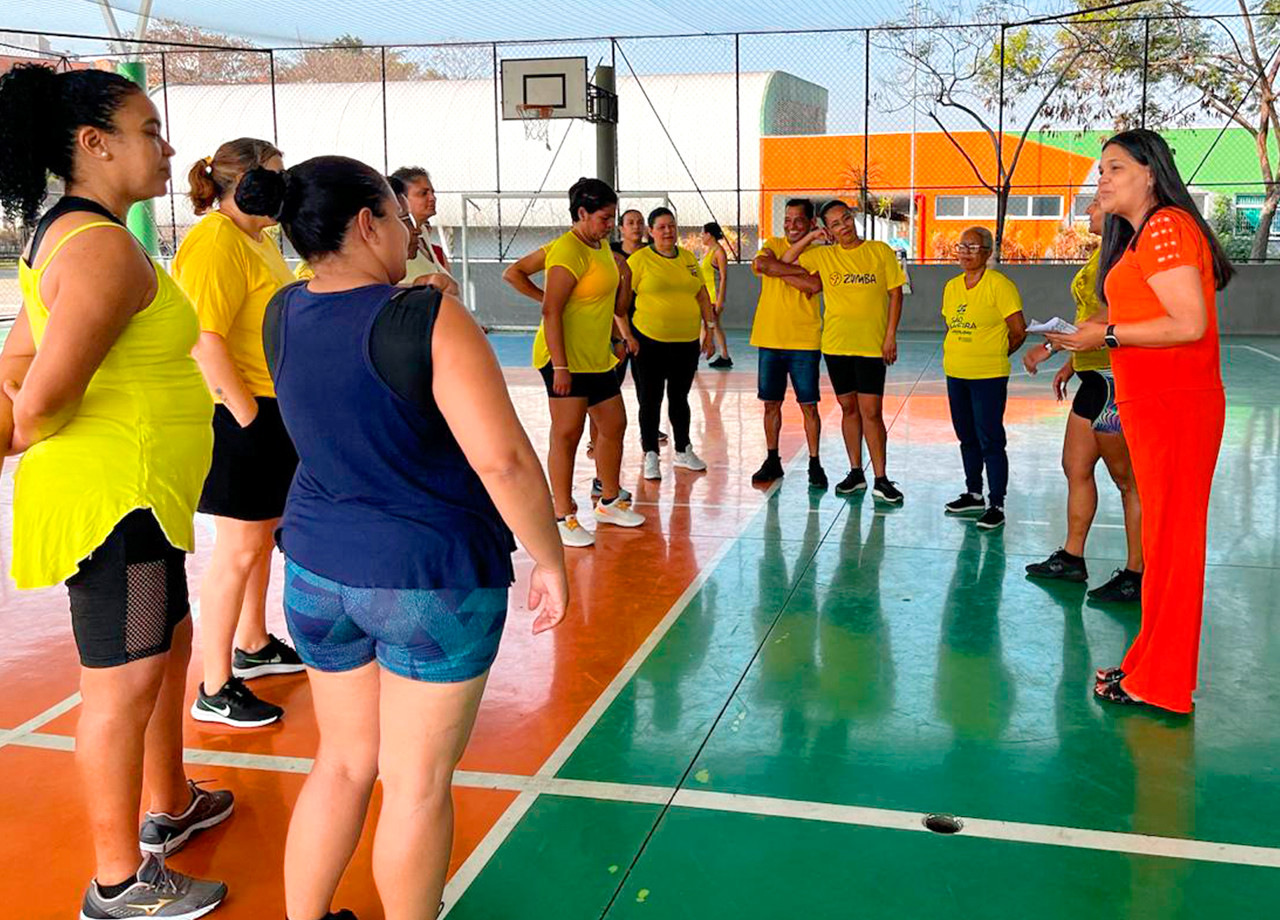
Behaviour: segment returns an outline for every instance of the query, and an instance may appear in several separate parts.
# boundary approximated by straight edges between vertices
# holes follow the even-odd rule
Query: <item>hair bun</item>
[[[287,171],[282,172],[259,167],[247,171],[239,183],[234,196],[237,206],[246,214],[269,217],[277,221],[282,220],[286,207],[286,201],[289,188],[289,177]]]

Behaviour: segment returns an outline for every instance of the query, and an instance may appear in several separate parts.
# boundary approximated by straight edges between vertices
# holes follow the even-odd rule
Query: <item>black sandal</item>
[[[1114,667],[1110,668],[1100,669],[1094,674],[1098,683],[1115,683],[1121,680],[1126,676],[1124,671],[1119,667]]]
[[[1144,701],[1134,698],[1125,691],[1117,680],[1116,682],[1099,682],[1094,689],[1094,694],[1099,700],[1125,706],[1134,706],[1145,705]]]

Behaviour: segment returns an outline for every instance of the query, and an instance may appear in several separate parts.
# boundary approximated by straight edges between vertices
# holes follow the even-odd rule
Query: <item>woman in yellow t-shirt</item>
[[[713,335],[718,329],[714,307],[703,282],[697,257],[677,245],[678,229],[673,211],[661,206],[647,216],[651,243],[628,257],[636,303],[633,325],[639,348],[634,362],[645,480],[661,480],[658,425],[665,390],[675,449],[674,467],[703,473],[708,467],[693,450],[690,440],[691,414],[688,399],[698,364],[700,335],[702,342],[701,353],[709,358],[715,350]]]
[[[186,878],[165,867],[163,855],[188,837],[231,816],[233,795],[189,784],[183,770],[182,703],[192,634],[184,555],[194,549],[193,512],[210,456],[212,402],[189,352],[199,332],[189,300],[128,232],[123,218],[132,205],[165,194],[173,151],[147,92],[119,75],[98,70],[59,72],[40,64],[18,65],[0,79],[0,107],[9,123],[0,134],[0,207],[34,232],[17,268],[24,302],[0,354],[0,454],[23,454],[14,478],[12,567],[20,589],[67,584],[69,617],[81,663],[75,748],[80,790],[59,781],[59,794],[82,797],[91,820],[75,819],[59,831],[89,833],[95,865],[80,917],[137,916],[128,904],[166,904],[174,916],[203,916],[224,899],[226,885]],[[38,219],[51,172],[67,182],[64,196]],[[10,904],[9,914],[46,913],[40,906]],[[7,792],[6,814],[14,814],[22,788]],[[145,789],[148,809],[140,834],[138,817]],[[42,640],[37,652],[54,651]]]
[[[1066,544],[1044,561],[1025,567],[1031,577],[1086,583],[1088,574],[1084,556],[1085,544],[1097,508],[1098,492],[1094,473],[1098,460],[1102,459],[1122,496],[1128,555],[1126,567],[1116,571],[1110,581],[1088,593],[1094,602],[1140,602],[1143,560],[1141,533],[1141,507],[1125,437],[1120,425],[1109,351],[1104,348],[1070,354],[1052,381],[1059,402],[1065,398],[1067,383],[1074,374],[1080,381],[1066,425],[1062,461],[1068,484]],[[1100,250],[1096,248],[1074,279],[1070,288],[1076,306],[1075,322],[1077,326],[1106,309],[1097,296],[1096,287]],[[1027,350],[1022,363],[1033,376],[1054,351],[1049,344]],[[1087,208],[1090,232],[1099,237],[1103,229],[1103,213],[1095,198]]]
[[[582,178],[568,191],[573,227],[553,243],[546,254],[542,317],[534,342],[533,363],[543,376],[550,403],[551,424],[548,469],[562,542],[568,547],[592,546],[595,536],[579,524],[574,509],[572,495],[574,457],[589,413],[598,428],[594,459],[602,496],[595,508],[596,523],[638,528],[645,520],[620,493],[619,481],[623,441],[627,420],[615,367],[618,361],[611,347],[611,331],[616,324],[632,353],[638,350],[618,294],[620,274],[608,241],[614,227],[618,198],[612,188],[600,179]]]
[[[977,528],[989,531],[1005,524],[1004,505],[1009,472],[1004,421],[1010,370],[1009,358],[1026,340],[1026,326],[1018,289],[1005,275],[987,267],[993,248],[993,235],[984,227],[972,227],[964,231],[957,246],[958,261],[965,272],[949,281],[944,290],[942,313],[947,326],[943,362],[953,427],[960,442],[967,491],[945,506],[946,513],[954,515],[978,515]],[[990,502],[984,502],[982,488],[985,466]]]
[[[712,221],[704,225],[701,238],[705,253],[700,265],[700,272],[713,308],[716,325],[708,328],[707,333],[713,337],[720,356],[710,362],[709,367],[727,370],[733,367],[721,321],[726,301],[728,282],[728,256],[726,250],[725,235],[719,223]]]
[[[254,166],[283,170],[281,152],[267,141],[242,138],[221,144],[214,156],[195,162],[188,175],[191,202],[202,219],[185,237],[173,261],[174,278],[194,303],[202,332],[193,354],[216,400],[213,460],[198,509],[215,517],[216,536],[213,553],[201,589],[203,678],[191,711],[196,720],[246,728],[268,724],[282,716],[282,708],[259,699],[242,681],[259,676],[301,672],[304,665],[291,647],[266,631],[265,609],[274,536],[299,459],[281,418],[263,349],[262,328],[266,306],[278,289],[294,281],[274,238],[265,232],[276,221],[243,213],[234,198],[241,177]]]

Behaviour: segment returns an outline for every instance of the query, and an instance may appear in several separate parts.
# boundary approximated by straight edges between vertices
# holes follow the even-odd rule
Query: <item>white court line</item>
[[[894,830],[925,832],[924,813],[879,808],[659,786],[458,770],[453,779],[456,787],[519,792],[530,803],[541,795],[664,806],[669,802],[675,807]],[[1276,848],[1060,826],[964,817],[963,835],[981,839],[1280,869],[1280,848]],[[269,755],[185,749],[186,763],[304,774],[311,769],[312,759]],[[75,747],[73,737],[34,732],[16,743],[23,746],[71,752]],[[513,817],[508,823],[508,833],[519,818]]]
[[[1236,347],[1253,352],[1257,354],[1268,358],[1274,361],[1280,362],[1280,357],[1272,353],[1250,345],[1244,344],[1236,346],[1232,346],[1228,343],[1228,348],[1232,347]]]

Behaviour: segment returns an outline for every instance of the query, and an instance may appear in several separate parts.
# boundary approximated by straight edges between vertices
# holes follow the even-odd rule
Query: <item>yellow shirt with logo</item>
[[[1095,250],[1073,279],[1071,291],[1076,304],[1075,324],[1078,326],[1100,311],[1105,307],[1096,295],[1096,285],[1100,256],[1100,248]],[[1072,357],[1073,366],[1076,372],[1089,371],[1109,371],[1111,366],[1109,349],[1103,348],[1075,353]]]
[[[602,373],[610,370],[618,363],[610,345],[616,295],[620,277],[611,248],[603,243],[597,250],[587,246],[570,230],[555,241],[547,252],[545,268],[547,278],[554,267],[563,267],[577,280],[562,313],[563,335],[568,366],[571,373]],[[533,346],[533,364],[540,368],[551,362],[552,358],[546,343],[545,324],[540,323]]]
[[[944,290],[942,312],[947,328],[944,344],[943,370],[947,376],[962,379],[985,379],[1009,376],[1011,368],[1008,352],[1009,340],[1006,319],[1022,310],[1020,294],[1012,281],[998,271],[988,268],[974,288],[966,288],[964,274],[950,280]]]
[[[895,253],[887,244],[877,241],[864,241],[855,247],[846,249],[838,245],[813,247],[802,253],[798,261],[803,268],[820,276],[823,284],[823,321],[822,350],[824,354],[848,356],[881,357],[888,327],[888,293],[905,282],[905,275]]]
[[[697,258],[689,251],[678,247],[674,256],[666,257],[649,245],[633,253],[627,260],[632,276],[632,289],[636,296],[636,310],[632,325],[648,338],[663,342],[686,342],[699,340],[701,328],[701,311],[697,295],[704,285]]]
[[[779,278],[760,276],[761,292],[755,314],[750,341],[751,346],[758,348],[816,351],[822,346],[823,324],[819,297],[807,295]],[[785,238],[767,238],[760,248],[781,258],[791,246]]]
[[[275,393],[264,353],[262,331],[265,310],[273,295],[282,287],[296,280],[271,235],[264,233],[257,241],[238,228],[230,218],[213,210],[201,219],[184,238],[175,256],[171,271],[174,279],[194,304],[202,331],[222,335],[238,374],[254,397],[274,397]]]

